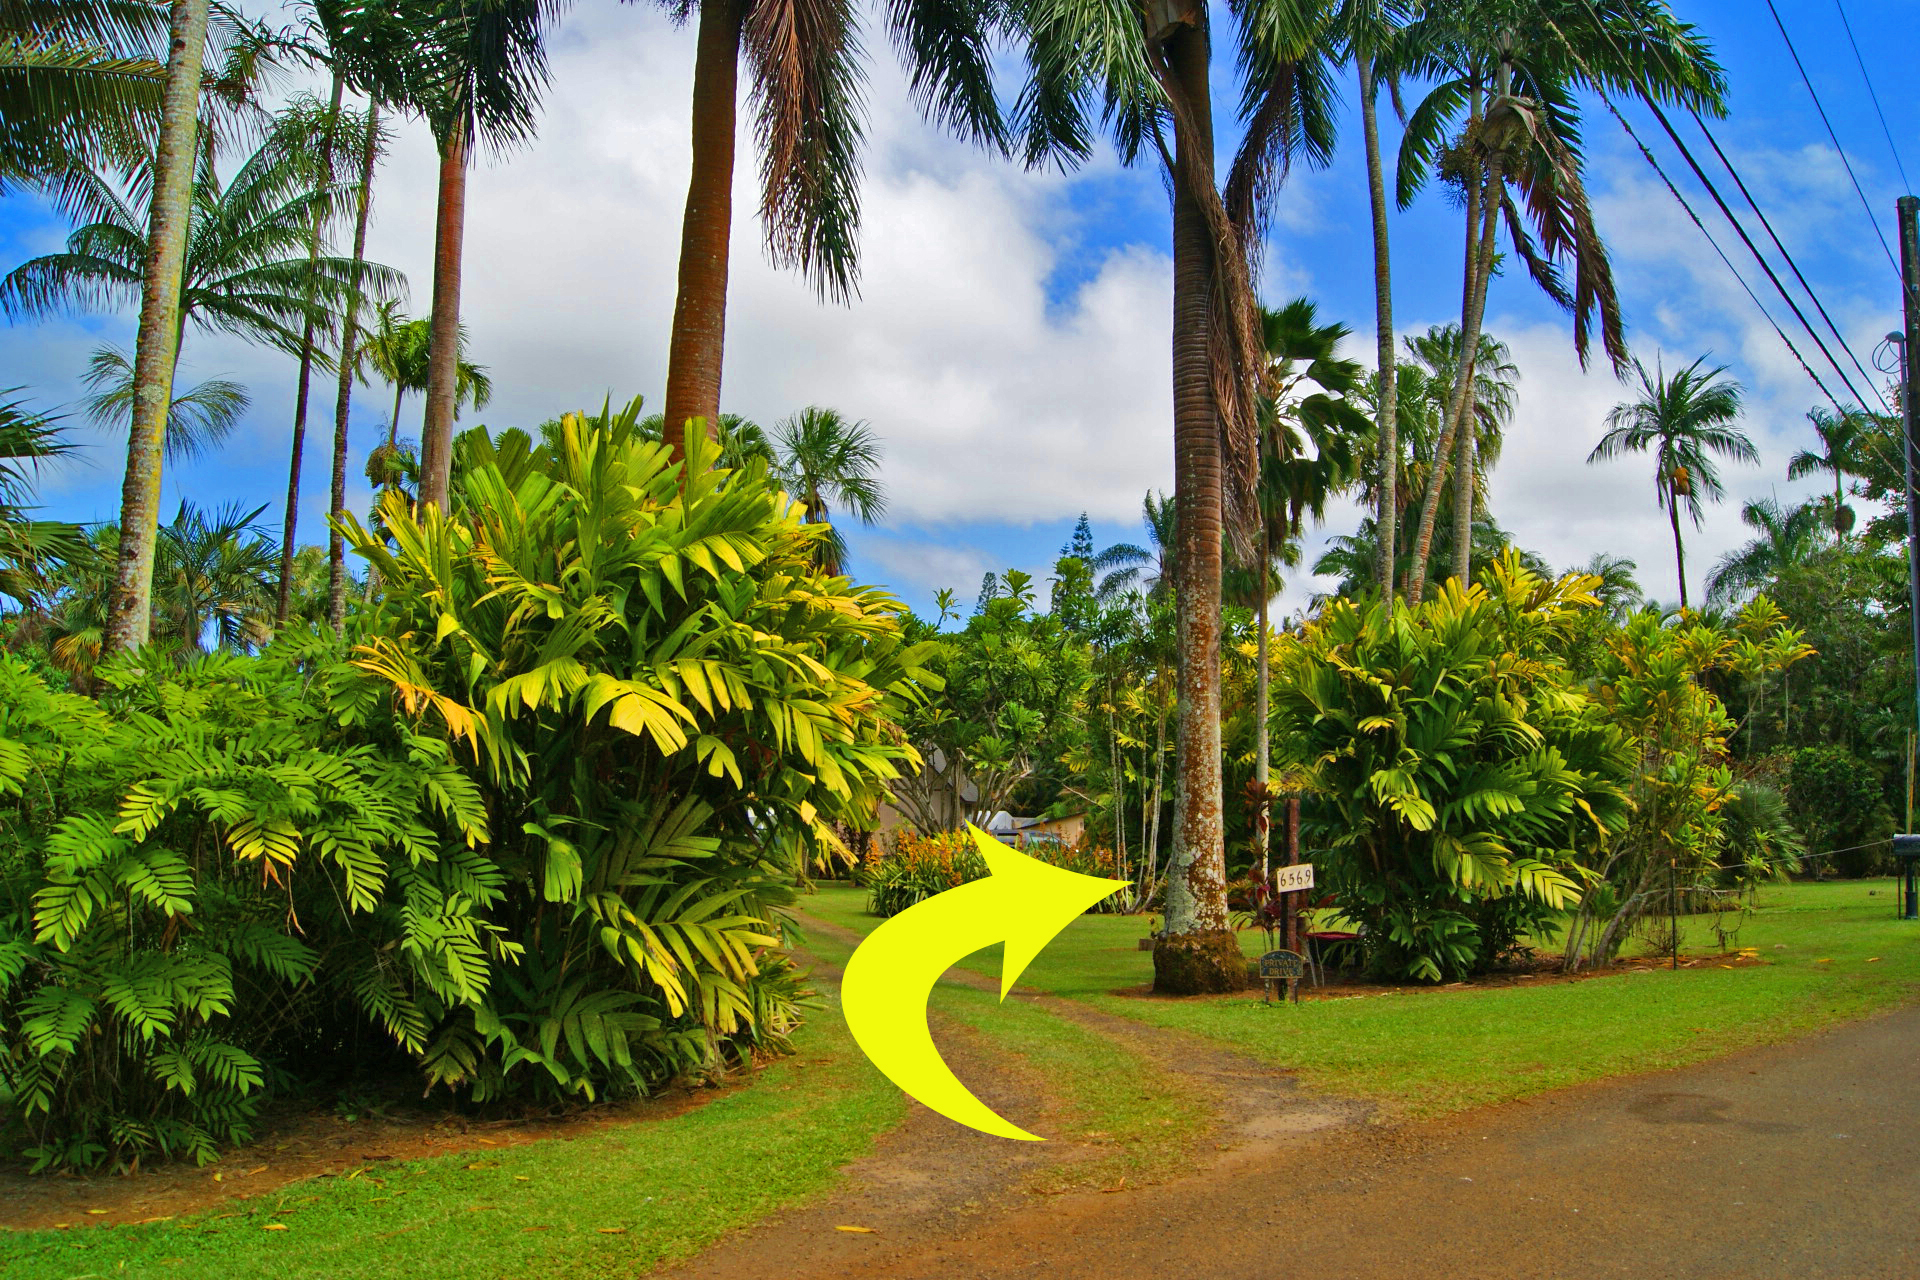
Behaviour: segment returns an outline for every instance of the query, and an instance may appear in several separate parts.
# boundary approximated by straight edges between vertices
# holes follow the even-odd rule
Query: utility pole
[[[1920,197],[1904,196],[1897,200],[1897,219],[1901,253],[1903,320],[1901,399],[1903,427],[1903,465],[1908,534],[1911,638],[1914,646],[1915,698],[1916,729],[1920,729],[1920,522],[1920,513],[1916,512],[1915,466],[1916,444],[1916,418],[1920,416],[1920,407],[1916,407],[1916,390],[1920,388]]]
[[[1916,406],[1916,391],[1920,389],[1920,198],[1905,196],[1897,200],[1898,234],[1900,238],[1903,324],[1901,397],[1903,432],[1903,469],[1908,530],[1910,613],[1915,681],[1916,728],[1920,730],[1920,514],[1915,510],[1920,501],[1915,489],[1916,419],[1920,417],[1920,406]],[[1920,877],[1916,877],[1917,843],[1912,835],[1895,839],[1895,850],[1903,865],[1902,918],[1920,919]]]

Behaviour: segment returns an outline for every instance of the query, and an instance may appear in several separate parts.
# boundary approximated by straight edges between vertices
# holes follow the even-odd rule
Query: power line
[[[1630,123],[1595,79],[1597,95],[1626,133],[1756,308],[1809,377],[1839,413],[1846,412],[1782,328],[1767,309],[1711,233]],[[1561,35],[1571,53],[1574,47]],[[1584,64],[1575,51],[1574,58]],[[1589,69],[1589,80],[1594,79]]]
[[[1776,8],[1773,0],[1766,0],[1767,6],[1809,91],[1811,98],[1869,219],[1888,259],[1896,274],[1900,275],[1900,269],[1878,221],[1841,144],[1807,72]]]
[[[1847,375],[1751,238],[1657,104],[1649,99],[1646,104],[1708,194],[1732,227],[1837,375],[1850,397],[1864,405],[1865,400],[1852,385]]]
[[[1842,0],[1834,0],[1840,19],[1859,66],[1863,80],[1881,125],[1904,189],[1907,193],[1912,194],[1912,186],[1906,175],[1899,153],[1876,91],[1846,14]]]
[[[1810,378],[1836,411],[1844,415],[1847,411],[1839,402],[1823,381],[1813,370],[1799,350],[1753,291],[1713,237],[1692,207],[1675,185],[1649,149],[1603,89],[1600,82],[1572,44],[1558,27],[1548,23],[1590,81],[1606,107],[1615,118],[1688,215],[1761,314]],[[1696,175],[1701,181],[1748,248],[1800,322],[1802,328],[1819,347],[1846,387],[1849,394],[1864,405],[1865,401],[1854,389],[1846,375],[1799,308],[1736,218],[1732,214],[1718,194],[1656,103],[1646,98],[1648,105]],[[1597,27],[1613,47],[1615,52],[1625,57],[1618,41],[1594,5],[1594,0],[1585,0],[1588,11],[1593,17]],[[1821,305],[1809,285],[1808,291],[1817,308]],[[1655,56],[1665,62],[1665,54],[1655,46]],[[1874,385],[1870,376],[1866,379],[1870,385]],[[1854,358],[1849,347],[1849,357]],[[1880,393],[1875,385],[1876,396]],[[1876,234],[1879,227],[1875,224]]]
[[[1754,213],[1840,347],[1849,357],[1854,367],[1881,402],[1884,410],[1891,415],[1892,408],[1819,299],[1817,294],[1776,232],[1771,222],[1760,208],[1730,159],[1724,152],[1704,120],[1694,111],[1693,119]],[[1849,381],[1849,390],[1857,395]]]

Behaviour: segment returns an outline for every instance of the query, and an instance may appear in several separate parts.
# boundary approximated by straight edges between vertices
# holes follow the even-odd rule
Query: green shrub
[[[623,413],[560,419],[538,446],[522,432],[461,436],[455,515],[414,511],[396,494],[380,510],[391,546],[350,520],[350,540],[374,564],[384,588],[354,666],[376,678],[420,726],[452,743],[471,767],[496,828],[484,859],[502,894],[486,911],[502,947],[463,959],[455,984],[433,991],[416,1047],[428,1078],[485,1099],[517,1087],[564,1097],[634,1089],[659,1076],[783,1046],[797,1015],[797,987],[779,945],[803,848],[839,846],[835,823],[870,828],[876,804],[911,753],[894,725],[915,685],[926,648],[902,642],[895,600],[815,569],[814,545],[823,535],[755,463],[737,473],[711,468],[712,446],[696,435],[684,468],[636,429],[637,402]]]
[[[876,916],[890,917],[934,895],[990,874],[971,834],[964,830],[921,837],[909,828],[900,828],[891,835],[887,852],[867,866],[860,880],[869,893],[868,910]],[[1108,851],[1080,844],[1070,846],[1047,841],[1033,841],[1022,850],[1028,856],[1077,873],[1100,878],[1119,878],[1114,856]],[[1122,911],[1124,899],[1116,892],[1088,909],[1096,914]]]
[[[1886,840],[1894,825],[1885,801],[1883,784],[1872,766],[1841,745],[1803,747],[1792,755],[1787,787],[1788,800],[1817,869],[1823,861],[1832,871],[1845,876],[1872,875],[1890,868],[1892,859]]]
[[[1597,603],[1580,577],[1547,583],[1507,556],[1469,590],[1450,580],[1429,600],[1388,617],[1377,602],[1334,601],[1300,636],[1286,636],[1276,648],[1273,721],[1277,750],[1311,781],[1322,874],[1343,915],[1362,924],[1369,967],[1383,978],[1441,981],[1484,970],[1526,935],[1539,932],[1577,899],[1585,878],[1581,858],[1626,819],[1622,783],[1632,769],[1628,748],[1556,654],[1581,614]]]
[[[392,991],[441,967],[501,945],[466,909],[499,893],[473,849],[487,834],[482,798],[441,741],[387,718],[388,749],[343,738],[335,695],[372,683],[345,671],[311,689],[290,662],[210,655],[178,669],[151,651],[102,665],[102,699],[53,692],[16,657],[0,657],[0,884],[0,1104],[9,1146],[39,1168],[134,1163],[145,1157],[211,1159],[218,1145],[244,1139],[272,1062],[302,1033],[330,1052],[326,1028],[390,1008]],[[342,910],[364,917],[345,928]]]
[[[632,416],[567,418],[541,448],[522,434],[463,436],[457,510],[416,516],[396,494],[381,509],[392,548],[349,521],[354,544],[375,562],[385,589],[347,646],[329,633],[285,636],[260,657],[204,656],[179,669],[154,651],[102,664],[100,700],[54,692],[19,659],[0,655],[0,1110],[6,1145],[44,1169],[182,1156],[204,1161],[246,1133],[264,1088],[308,1085],[339,1064],[404,1067],[468,1100],[594,1098],[782,1049],[807,997],[780,944],[800,850],[834,842],[834,823],[864,826],[907,749],[893,721],[918,677],[918,650],[901,642],[891,599],[813,569],[814,528],[759,470],[714,472],[699,442],[685,470],[632,431]]]

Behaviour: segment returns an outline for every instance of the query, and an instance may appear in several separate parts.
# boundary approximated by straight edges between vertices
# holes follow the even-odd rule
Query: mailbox
[[[1893,837],[1893,853],[1901,865],[1901,919],[1920,920],[1920,834],[1898,834]]]

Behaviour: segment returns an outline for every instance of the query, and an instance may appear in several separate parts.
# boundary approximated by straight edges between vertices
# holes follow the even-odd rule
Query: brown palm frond
[[[761,216],[769,252],[778,265],[798,267],[822,293],[842,302],[853,292],[857,270],[858,149],[863,137],[859,74],[862,53],[855,9],[845,0],[762,0],[751,7],[742,30],[742,44],[752,66],[763,189]]]

